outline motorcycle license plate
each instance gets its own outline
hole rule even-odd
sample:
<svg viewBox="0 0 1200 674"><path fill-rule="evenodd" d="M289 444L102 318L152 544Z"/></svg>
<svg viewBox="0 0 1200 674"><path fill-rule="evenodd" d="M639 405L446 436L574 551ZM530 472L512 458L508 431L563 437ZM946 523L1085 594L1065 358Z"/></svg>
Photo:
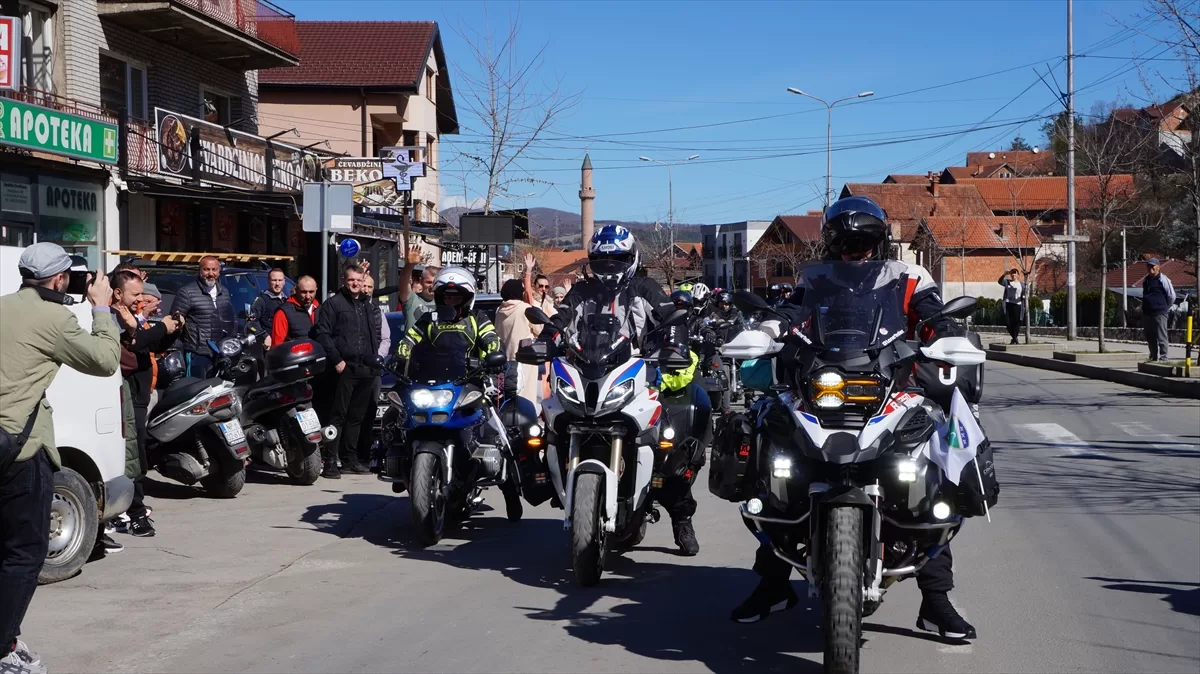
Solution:
<svg viewBox="0 0 1200 674"><path fill-rule="evenodd" d="M383 418L388 408L386 404L377 406L376 417L374 417L378 420Z"/></svg>
<svg viewBox="0 0 1200 674"><path fill-rule="evenodd" d="M310 409L297 412L297 418L299 422L302 433L309 434L317 432L320 428L320 422L317 414L315 410Z"/></svg>
<svg viewBox="0 0 1200 674"><path fill-rule="evenodd" d="M219 423L219 427L223 434L228 445L235 445L245 441L245 435L238 419L223 423Z"/></svg>

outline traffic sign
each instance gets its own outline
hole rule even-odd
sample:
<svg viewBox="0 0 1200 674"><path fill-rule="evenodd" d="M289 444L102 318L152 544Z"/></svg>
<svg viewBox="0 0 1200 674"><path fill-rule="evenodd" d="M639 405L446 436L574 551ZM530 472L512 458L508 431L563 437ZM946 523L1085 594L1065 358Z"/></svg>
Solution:
<svg viewBox="0 0 1200 674"><path fill-rule="evenodd" d="M360 253L360 244L354 239L348 238L341 241L338 249L341 256L345 258L354 258Z"/></svg>
<svg viewBox="0 0 1200 674"><path fill-rule="evenodd" d="M1067 243L1071 242L1080 243L1087 243L1090 239L1088 235L1072 235L1061 234L1053 236L1053 241L1060 243Z"/></svg>

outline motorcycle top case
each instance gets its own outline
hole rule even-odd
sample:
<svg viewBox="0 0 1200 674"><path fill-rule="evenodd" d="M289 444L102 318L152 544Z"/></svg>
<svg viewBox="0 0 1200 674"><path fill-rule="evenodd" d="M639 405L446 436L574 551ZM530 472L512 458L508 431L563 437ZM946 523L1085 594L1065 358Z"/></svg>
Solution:
<svg viewBox="0 0 1200 674"><path fill-rule="evenodd" d="M297 339L274 346L266 353L267 366L269 375L276 380L284 383L298 381L312 377L324 371L326 362L326 355L320 344L310 339Z"/></svg>
<svg viewBox="0 0 1200 674"><path fill-rule="evenodd" d="M752 420L744 413L727 413L718 418L711 454L711 465L709 471L709 489L712 494L722 499L733 502L743 501L751 495L754 479L754 464L753 459L755 438Z"/></svg>

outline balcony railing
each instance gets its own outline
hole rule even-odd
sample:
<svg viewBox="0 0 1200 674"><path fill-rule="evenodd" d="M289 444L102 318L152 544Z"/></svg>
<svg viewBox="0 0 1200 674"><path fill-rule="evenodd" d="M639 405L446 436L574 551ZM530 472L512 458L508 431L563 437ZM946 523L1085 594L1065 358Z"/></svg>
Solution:
<svg viewBox="0 0 1200 674"><path fill-rule="evenodd" d="M112 124L117 124L117 117L98 106L40 90L25 87L20 91L0 91L0 97L8 98L25 103L53 109Z"/></svg>
<svg viewBox="0 0 1200 674"><path fill-rule="evenodd" d="M186 7L207 17L295 56L299 56L299 42L294 15L266 0L169 0L175 5ZM104 3L115 3L136 11L140 0L99 0Z"/></svg>
<svg viewBox="0 0 1200 674"><path fill-rule="evenodd" d="M127 170L132 175L154 174L158 169L158 148L153 123L146 120L138 120L130 118L126 125L126 152Z"/></svg>

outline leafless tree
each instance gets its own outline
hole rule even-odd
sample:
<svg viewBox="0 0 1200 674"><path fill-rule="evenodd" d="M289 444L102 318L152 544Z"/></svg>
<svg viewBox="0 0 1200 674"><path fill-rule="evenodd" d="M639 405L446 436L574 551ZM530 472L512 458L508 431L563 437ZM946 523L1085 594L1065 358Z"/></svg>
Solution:
<svg viewBox="0 0 1200 674"><path fill-rule="evenodd" d="M1182 65L1182 73L1169 75L1148 69L1143 63L1139 65L1144 88L1151 102L1160 100L1154 91L1160 83L1172 93L1182 92L1171 100L1182 105L1189 118L1194 120L1200 106L1200 5L1190 0L1145 0L1145 9L1136 20L1152 19L1154 25L1165 30L1153 31L1142 31L1133 26L1126 26L1161 44ZM1200 285L1200 135L1192 122L1189 133L1177 135L1178 142L1172 147L1182 160L1175 169L1158 162L1156 168L1165 174L1168 190L1173 187L1185 196L1189 209L1173 209L1177 215L1173 220L1183 223L1190 220L1190 237L1180 230L1180 238L1184 240L1194 237L1192 252L1195 256L1195 275ZM1156 137L1154 149L1158 149L1158 141Z"/></svg>
<svg viewBox="0 0 1200 674"><path fill-rule="evenodd" d="M1150 136L1130 132L1110 114L1117 106L1098 104L1093 110L1092 119L1111 121L1086 126L1076 132L1076 162L1090 177L1077 187L1078 197L1077 208L1089 216L1086 228L1100 254L1100 274L1101 284L1098 337L1100 352L1105 351L1105 320L1107 299L1108 245L1113 234L1138 223L1136 216L1138 200L1132 174L1137 170L1141 151Z"/></svg>
<svg viewBox="0 0 1200 674"><path fill-rule="evenodd" d="M518 160L551 133L557 122L580 101L580 94L564 92L561 80L547 80L544 76L546 43L525 57L518 53L518 43L521 33L519 15L511 18L503 32L495 33L486 15L482 31L462 24L456 30L474 61L474 68L458 68L462 81L458 91L464 106L481 127L473 130L483 137L476 152L463 151L460 156L471 169L468 173L486 178L487 184L483 207L484 212L491 212L495 199L512 196L511 189L520 182L538 182L527 176L520 176Z"/></svg>
<svg viewBox="0 0 1200 674"><path fill-rule="evenodd" d="M759 276L769 283L771 278L781 276L790 276L794 285L799 283L804 263L821 258L823 247L820 238L809 239L797 236L785 226L773 225L762 237L751 252L750 257ZM782 271L782 274L775 274L776 270Z"/></svg>

